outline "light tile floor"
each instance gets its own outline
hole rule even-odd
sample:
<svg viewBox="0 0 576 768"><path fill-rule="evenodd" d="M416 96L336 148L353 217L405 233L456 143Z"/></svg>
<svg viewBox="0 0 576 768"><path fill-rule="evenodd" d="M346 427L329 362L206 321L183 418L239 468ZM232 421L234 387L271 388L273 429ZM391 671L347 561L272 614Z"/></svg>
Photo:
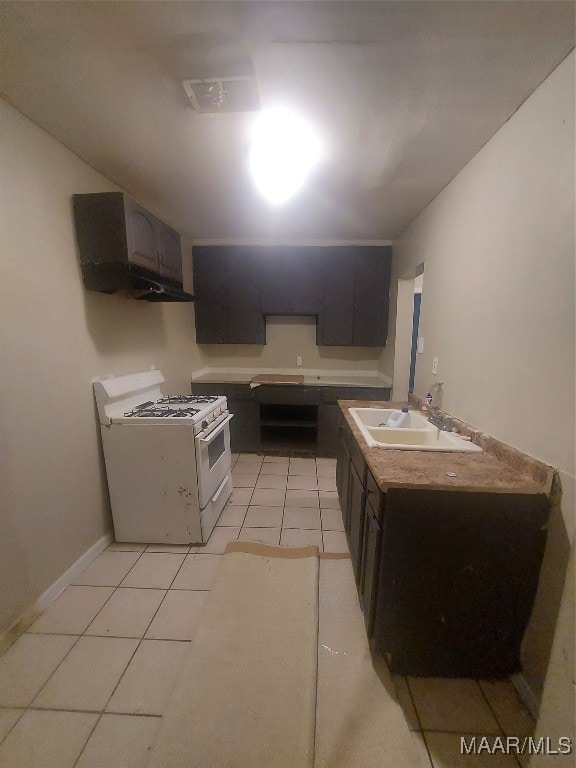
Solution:
<svg viewBox="0 0 576 768"><path fill-rule="evenodd" d="M144 768L163 712L227 543L231 540L257 540L276 545L297 546L316 544L325 552L348 551L335 487L335 460L242 455L233 457L234 491L206 547L129 544L112 544L73 582L0 659L0 768ZM521 764L511 755L460 755L460 735L523 736L531 734L534 725L509 682L396 677L394 685L408 725L422 743L422 768L504 768Z"/></svg>

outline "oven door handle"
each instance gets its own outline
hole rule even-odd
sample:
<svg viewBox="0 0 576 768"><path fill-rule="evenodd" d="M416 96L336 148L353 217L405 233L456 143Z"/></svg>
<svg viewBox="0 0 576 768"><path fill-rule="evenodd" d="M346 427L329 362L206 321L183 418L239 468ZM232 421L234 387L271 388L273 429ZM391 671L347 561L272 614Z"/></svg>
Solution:
<svg viewBox="0 0 576 768"><path fill-rule="evenodd" d="M233 417L233 414L228 414L228 416L222 421L219 424L213 431L209 432L207 437L199 437L200 442L208 444L220 433Z"/></svg>

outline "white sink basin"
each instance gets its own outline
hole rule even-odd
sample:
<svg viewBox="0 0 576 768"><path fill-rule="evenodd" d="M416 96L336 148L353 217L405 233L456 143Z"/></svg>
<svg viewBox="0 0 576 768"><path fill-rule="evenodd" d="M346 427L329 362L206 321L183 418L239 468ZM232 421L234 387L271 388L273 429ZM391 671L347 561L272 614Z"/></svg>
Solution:
<svg viewBox="0 0 576 768"><path fill-rule="evenodd" d="M426 417L417 412L410 411L411 427L401 428L389 428L382 426L394 409L364 408L350 408L350 412L369 446L400 450L441 451L450 452L483 452L480 447L462 438L455 433L443 431L431 424Z"/></svg>

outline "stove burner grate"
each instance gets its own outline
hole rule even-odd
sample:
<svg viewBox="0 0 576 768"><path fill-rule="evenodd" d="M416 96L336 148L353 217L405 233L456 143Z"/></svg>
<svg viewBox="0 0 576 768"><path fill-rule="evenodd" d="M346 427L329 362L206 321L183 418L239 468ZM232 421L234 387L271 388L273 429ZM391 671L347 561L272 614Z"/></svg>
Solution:
<svg viewBox="0 0 576 768"><path fill-rule="evenodd" d="M124 413L125 418L130 418L134 417L139 418L192 418L198 411L198 409L192 408L181 408L177 409L166 406L142 407L142 406L131 411Z"/></svg>
<svg viewBox="0 0 576 768"><path fill-rule="evenodd" d="M217 396L186 395L166 395L157 400L157 404L185 404L192 403L196 404L211 403L217 401Z"/></svg>

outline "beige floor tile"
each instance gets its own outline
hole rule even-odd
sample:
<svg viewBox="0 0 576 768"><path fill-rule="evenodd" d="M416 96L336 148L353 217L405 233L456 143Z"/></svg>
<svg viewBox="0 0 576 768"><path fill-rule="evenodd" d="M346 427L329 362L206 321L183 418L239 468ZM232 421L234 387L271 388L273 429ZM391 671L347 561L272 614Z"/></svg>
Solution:
<svg viewBox="0 0 576 768"><path fill-rule="evenodd" d="M259 477L266 475L271 475L286 476L288 473L288 463L264 463L261 468Z"/></svg>
<svg viewBox="0 0 576 768"><path fill-rule="evenodd" d="M121 551L142 552L146 549L148 545L144 543L130 543L114 542L108 547L106 551Z"/></svg>
<svg viewBox="0 0 576 768"><path fill-rule="evenodd" d="M317 467L317 476L321 477L336 478L336 465L318 464Z"/></svg>
<svg viewBox="0 0 576 768"><path fill-rule="evenodd" d="M25 711L24 709L0 709L0 743L1 743Z"/></svg>
<svg viewBox="0 0 576 768"><path fill-rule="evenodd" d="M232 472L232 480L234 488L254 488L255 485L258 478L258 472L248 474L246 473L241 473L234 470Z"/></svg>
<svg viewBox="0 0 576 768"><path fill-rule="evenodd" d="M278 489L255 489L251 499L250 506L275 506L284 507L285 491ZM249 508L248 513L251 512Z"/></svg>
<svg viewBox="0 0 576 768"><path fill-rule="evenodd" d="M172 589L193 590L210 590L217 576L222 560L222 555L210 554L189 554L172 585Z"/></svg>
<svg viewBox="0 0 576 768"><path fill-rule="evenodd" d="M282 464L289 465L289 457L285 456L264 456L264 461L263 459L264 464L271 463Z"/></svg>
<svg viewBox="0 0 576 768"><path fill-rule="evenodd" d="M234 488L230 497L227 503L228 506L233 506L237 505L242 506L248 506L253 493L253 488Z"/></svg>
<svg viewBox="0 0 576 768"><path fill-rule="evenodd" d="M321 508L321 513L322 529L325 530L344 531L344 526L340 508L336 509L329 509Z"/></svg>
<svg viewBox="0 0 576 768"><path fill-rule="evenodd" d="M28 711L21 718L0 747L0 768L73 768L78 757L98 719L98 715L73 712L50 712Z"/></svg>
<svg viewBox="0 0 576 768"><path fill-rule="evenodd" d="M316 475L288 475L287 490L307 490L318 491L318 481Z"/></svg>
<svg viewBox="0 0 576 768"><path fill-rule="evenodd" d="M479 683L500 726L506 735L525 737L533 734L535 727L535 723L528 711L521 702L513 685L510 681L489 681L481 680Z"/></svg>
<svg viewBox="0 0 576 768"><path fill-rule="evenodd" d="M289 475L316 475L316 463L315 459L303 459L296 458L290 459L289 468Z"/></svg>
<svg viewBox="0 0 576 768"><path fill-rule="evenodd" d="M262 459L255 458L247 459L240 457L236 463L234 469L236 472L250 474L259 472L262 465Z"/></svg>
<svg viewBox="0 0 576 768"><path fill-rule="evenodd" d="M337 553L345 553L349 552L349 548L347 538L345 533L340 531L322 531L324 552Z"/></svg>
<svg viewBox="0 0 576 768"><path fill-rule="evenodd" d="M312 507L319 508L319 497L318 492L305 490L287 490L285 504L290 507Z"/></svg>
<svg viewBox="0 0 576 768"><path fill-rule="evenodd" d="M256 485L256 489L271 489L286 490L287 475L271 475L265 474L258 478Z"/></svg>
<svg viewBox="0 0 576 768"><path fill-rule="evenodd" d="M97 557L72 583L76 585L105 586L117 586L126 575L142 554L139 552L134 552L114 551L106 550Z"/></svg>
<svg viewBox="0 0 576 768"><path fill-rule="evenodd" d="M162 715L181 667L185 654L189 647L189 642L155 640L144 640L138 648L106 708L107 712L156 715Z"/></svg>
<svg viewBox="0 0 576 768"><path fill-rule="evenodd" d="M335 477L318 476L317 481L318 486L318 490L327 491L337 491L337 489Z"/></svg>
<svg viewBox="0 0 576 768"><path fill-rule="evenodd" d="M333 457L317 457L316 460L317 467L331 467L335 469L337 464L337 458Z"/></svg>
<svg viewBox="0 0 576 768"><path fill-rule="evenodd" d="M457 679L409 677L408 682L423 730L430 731L449 731L467 733L499 733L499 728L476 681L469 679Z"/></svg>
<svg viewBox="0 0 576 768"><path fill-rule="evenodd" d="M11 707L27 707L75 643L78 637L63 635L47 635L23 634L0 658L0 706Z"/></svg>
<svg viewBox="0 0 576 768"><path fill-rule="evenodd" d="M249 506L244 523L244 527L281 527L283 519L283 507L279 506Z"/></svg>
<svg viewBox="0 0 576 768"><path fill-rule="evenodd" d="M285 507L284 511L283 528L286 529L288 528L313 529L319 530L321 528L320 509L313 507L304 508L296 507Z"/></svg>
<svg viewBox="0 0 576 768"><path fill-rule="evenodd" d="M166 590L148 589L118 588L100 612L92 622L86 631L86 635L118 637L142 638L166 594Z"/></svg>
<svg viewBox="0 0 576 768"><path fill-rule="evenodd" d="M279 545L281 529L279 527L271 528L262 528L252 527L252 528L244 526L242 529L238 538L239 541L255 541L275 546Z"/></svg>
<svg viewBox="0 0 576 768"><path fill-rule="evenodd" d="M244 461L253 462L257 462L262 463L265 457L261 454L255 453L239 453L239 460Z"/></svg>
<svg viewBox="0 0 576 768"><path fill-rule="evenodd" d="M420 730L417 716L405 676L394 675L392 679L397 700L400 705L405 717L408 726L410 730L415 732Z"/></svg>
<svg viewBox="0 0 576 768"><path fill-rule="evenodd" d="M505 755L498 751L491 755L487 750L477 754L465 754L461 744L461 738L466 739L466 744L471 745L472 734L460 733L424 732L424 736L432 761L434 768L517 768L517 762L512 754ZM493 744L495 735L487 735L488 743ZM476 736L477 743L482 736Z"/></svg>
<svg viewBox="0 0 576 768"><path fill-rule="evenodd" d="M291 529L283 529L281 534L280 545L283 546L297 546L297 547L314 545L318 546L320 552L322 552L322 535L321 531L317 530Z"/></svg>
<svg viewBox="0 0 576 768"><path fill-rule="evenodd" d="M240 454L236 453L231 453L231 460L235 462L238 459Z"/></svg>
<svg viewBox="0 0 576 768"><path fill-rule="evenodd" d="M74 634L78 635L82 634L114 591L114 587L69 586L64 591L27 631L33 633Z"/></svg>
<svg viewBox="0 0 576 768"><path fill-rule="evenodd" d="M183 554L188 554L190 547L189 545L160 544L159 544L149 544L146 549L146 553L160 553Z"/></svg>
<svg viewBox="0 0 576 768"><path fill-rule="evenodd" d="M75 768L145 768L160 726L161 718L106 714L102 716L90 738Z"/></svg>
<svg viewBox="0 0 576 768"><path fill-rule="evenodd" d="M319 491L320 506L323 508L327 508L340 509L340 505L339 498L337 492L325 491Z"/></svg>
<svg viewBox="0 0 576 768"><path fill-rule="evenodd" d="M146 639L180 640L184 641L191 640L197 626L201 611L208 593L204 591L195 591L173 590L167 594L146 634Z"/></svg>
<svg viewBox="0 0 576 768"><path fill-rule="evenodd" d="M77 643L34 700L33 706L54 709L70 709L94 711L101 711L105 706L137 647L139 641L134 639L93 637L84 636L79 639Z"/></svg>
<svg viewBox="0 0 576 768"><path fill-rule="evenodd" d="M240 527L243 523L246 512L248 508L247 506L239 506L231 505L233 506L226 505L220 517L217 522L217 527Z"/></svg>
<svg viewBox="0 0 576 768"><path fill-rule="evenodd" d="M152 553L144 553L126 577L122 582L122 587L165 589L169 588L185 558L184 554Z"/></svg>
<svg viewBox="0 0 576 768"><path fill-rule="evenodd" d="M191 548L191 554L195 553L208 554L223 554L228 543L237 539L241 527L226 526L228 527L217 527L213 530L211 535L207 544Z"/></svg>

